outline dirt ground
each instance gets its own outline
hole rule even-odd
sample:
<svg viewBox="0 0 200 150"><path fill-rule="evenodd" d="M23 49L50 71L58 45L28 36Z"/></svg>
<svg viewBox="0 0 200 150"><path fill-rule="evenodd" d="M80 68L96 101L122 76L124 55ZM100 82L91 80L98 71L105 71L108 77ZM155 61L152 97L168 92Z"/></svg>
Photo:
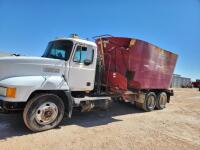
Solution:
<svg viewBox="0 0 200 150"><path fill-rule="evenodd" d="M175 95L172 99L170 104L168 104L166 109L162 110L154 110L156 111L146 113L136 108L132 105L124 103L114 103L112 107L107 111L96 111L85 113L79 113L75 112L71 120L64 120L61 126L55 129L39 133L32 133L26 129L22 119L21 114L0 114L0 150L44 150L42 149L49 150L66 150L71 149L75 150L100 149L98 150L105 149L114 150L121 149L125 150L134 149L163 149L200 150L200 92L196 89L175 89Z"/></svg>

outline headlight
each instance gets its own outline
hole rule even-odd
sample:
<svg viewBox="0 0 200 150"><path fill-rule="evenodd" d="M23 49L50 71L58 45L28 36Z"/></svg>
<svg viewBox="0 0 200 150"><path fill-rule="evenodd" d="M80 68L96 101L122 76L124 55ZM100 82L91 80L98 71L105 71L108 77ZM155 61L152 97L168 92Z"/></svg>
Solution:
<svg viewBox="0 0 200 150"><path fill-rule="evenodd" d="M6 94L7 88L3 87L0 87L0 95L2 96L6 96Z"/></svg>
<svg viewBox="0 0 200 150"><path fill-rule="evenodd" d="M16 94L16 88L4 87L0 87L0 95L3 96L8 97L15 98Z"/></svg>

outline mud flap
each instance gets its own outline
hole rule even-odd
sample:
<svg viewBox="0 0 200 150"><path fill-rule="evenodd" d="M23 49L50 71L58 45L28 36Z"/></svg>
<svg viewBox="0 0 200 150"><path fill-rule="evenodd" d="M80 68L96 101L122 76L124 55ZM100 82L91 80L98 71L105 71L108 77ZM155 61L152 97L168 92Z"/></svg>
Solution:
<svg viewBox="0 0 200 150"><path fill-rule="evenodd" d="M71 118L73 109L73 103L74 101L72 96L71 95L71 91L65 91L65 95L66 95L68 100L64 102L67 103L68 109L67 107L68 111L69 112L66 112L68 117Z"/></svg>

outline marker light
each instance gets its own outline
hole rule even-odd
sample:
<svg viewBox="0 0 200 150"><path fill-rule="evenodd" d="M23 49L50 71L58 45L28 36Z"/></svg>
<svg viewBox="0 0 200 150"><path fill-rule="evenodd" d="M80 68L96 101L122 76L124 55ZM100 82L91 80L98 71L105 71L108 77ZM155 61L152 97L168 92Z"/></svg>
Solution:
<svg viewBox="0 0 200 150"><path fill-rule="evenodd" d="M8 97L15 98L16 94L16 88L7 88L6 97Z"/></svg>
<svg viewBox="0 0 200 150"><path fill-rule="evenodd" d="M8 90L4 87L0 87L0 96L6 96L6 92Z"/></svg>

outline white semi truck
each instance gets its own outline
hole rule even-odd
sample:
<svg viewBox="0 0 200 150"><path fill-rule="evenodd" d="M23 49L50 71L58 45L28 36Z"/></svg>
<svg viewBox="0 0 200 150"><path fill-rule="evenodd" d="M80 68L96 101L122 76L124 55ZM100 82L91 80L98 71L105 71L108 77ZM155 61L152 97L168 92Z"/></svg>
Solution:
<svg viewBox="0 0 200 150"><path fill-rule="evenodd" d="M102 72L103 68L99 65L104 63L102 57L99 52L103 49L97 51L97 46L95 42L81 39L75 36L70 38L59 38L54 40L49 43L42 57L28 57L20 56L4 57L0 58L0 110L4 112L16 110L23 110L23 118L26 125L29 129L35 132L47 130L55 127L61 122L65 113L69 119L70 118L74 107L80 107L84 111L88 111L95 107L107 108L114 94L118 98L126 98L120 95L120 93L106 92L107 88L106 85L102 84ZM129 93L130 97L137 97L130 102L134 101L141 104L145 104L144 110L149 111L153 110L157 106L160 108L164 108L167 101L169 102L169 97L171 93L168 91L157 93L155 91L145 90L138 95L138 92L132 91L125 92L127 98L127 93ZM106 42L101 41L100 45L105 46ZM115 78L114 73L112 78Z"/></svg>

